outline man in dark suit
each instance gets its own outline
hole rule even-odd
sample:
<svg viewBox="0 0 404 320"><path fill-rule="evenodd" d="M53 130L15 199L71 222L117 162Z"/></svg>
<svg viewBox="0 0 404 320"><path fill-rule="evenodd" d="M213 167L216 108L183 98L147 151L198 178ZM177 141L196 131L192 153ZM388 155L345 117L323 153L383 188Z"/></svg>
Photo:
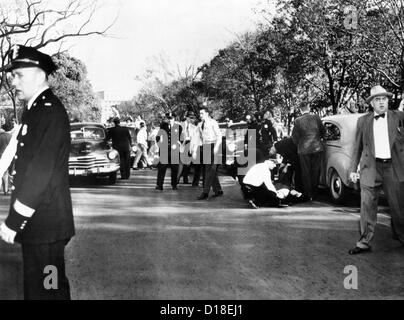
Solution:
<svg viewBox="0 0 404 320"><path fill-rule="evenodd" d="M404 190L404 112L388 110L388 97L394 96L379 85L371 88L371 93L367 101L372 106L374 111L363 116L358 119L354 151L350 171L350 179L356 183L359 177L357 170L360 162L361 211L360 230L361 234L355 248L350 250L348 254L357 254L371 251L371 241L377 221L377 207L380 189L383 188L389 204L392 223L393 238L400 241L404 246L404 208L403 204Z"/></svg>
<svg viewBox="0 0 404 320"><path fill-rule="evenodd" d="M75 233L69 184L68 163L70 148L70 127L67 113L63 105L48 87L47 77L57 69L50 56L42 53L33 48L16 45L12 53L11 61L7 68L11 73L13 86L18 99L27 103L22 115L20 131L15 142L15 157L14 185L11 198L9 215L0 228L1 238L8 243L18 242L22 245L25 299L70 299L69 283L65 273L64 249L69 240ZM51 277L53 281L45 281L47 276Z"/></svg>
<svg viewBox="0 0 404 320"><path fill-rule="evenodd" d="M321 171L321 166L324 147L322 141L326 131L324 126L318 115L310 114L310 108L308 104L301 107L302 115L295 120L292 136L293 141L297 147L301 171L303 186L303 192L306 199L310 201L315 198L319 182Z"/></svg>
<svg viewBox="0 0 404 320"><path fill-rule="evenodd" d="M107 141L112 139L112 144L113 148L117 150L119 154L120 158L120 169L121 179L129 179L130 175L130 151L132 142L129 130L128 128L122 127L120 125L120 119L116 117L113 121L115 126L109 129L106 138Z"/></svg>
<svg viewBox="0 0 404 320"><path fill-rule="evenodd" d="M160 157L158 167L156 190L163 190L163 186L167 168L171 168L171 185L173 190L177 190L180 155L179 151L181 144L180 138L182 134L182 126L175 121L175 113L170 112L165 115L167 120L161 123L159 132L156 138L160 151Z"/></svg>

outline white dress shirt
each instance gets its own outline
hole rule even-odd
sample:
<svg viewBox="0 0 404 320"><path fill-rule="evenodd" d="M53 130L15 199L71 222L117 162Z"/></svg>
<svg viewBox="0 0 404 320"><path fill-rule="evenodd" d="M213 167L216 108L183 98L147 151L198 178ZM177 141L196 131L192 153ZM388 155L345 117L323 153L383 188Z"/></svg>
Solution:
<svg viewBox="0 0 404 320"><path fill-rule="evenodd" d="M141 127L137 135L137 143L142 145L147 146L147 131L146 127L143 127L142 129Z"/></svg>
<svg viewBox="0 0 404 320"><path fill-rule="evenodd" d="M217 121L209 117L204 121L202 121L198 124L198 128L200 131L201 135L203 144L209 144L216 143L217 141L222 139L222 134L219 128Z"/></svg>
<svg viewBox="0 0 404 320"><path fill-rule="evenodd" d="M373 131L374 135L375 153L375 158L386 159L390 159L391 157L388 128L388 123L387 119L388 115L386 111L386 114L384 118L381 117L373 120ZM378 116L375 112L373 116Z"/></svg>
<svg viewBox="0 0 404 320"><path fill-rule="evenodd" d="M272 191L276 193L277 191L271 180L271 173L266 163L259 163L250 168L247 173L243 180L243 183L258 187L264 183L268 190Z"/></svg>

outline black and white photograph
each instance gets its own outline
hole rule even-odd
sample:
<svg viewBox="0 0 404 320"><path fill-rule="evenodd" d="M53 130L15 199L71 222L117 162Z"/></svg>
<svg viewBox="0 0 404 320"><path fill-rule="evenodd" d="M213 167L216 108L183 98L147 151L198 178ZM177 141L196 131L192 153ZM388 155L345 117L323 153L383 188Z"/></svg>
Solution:
<svg viewBox="0 0 404 320"><path fill-rule="evenodd" d="M150 312L163 318L248 318L248 301L301 300L404 300L404 0L0 0L0 300L102 300L159 301Z"/></svg>

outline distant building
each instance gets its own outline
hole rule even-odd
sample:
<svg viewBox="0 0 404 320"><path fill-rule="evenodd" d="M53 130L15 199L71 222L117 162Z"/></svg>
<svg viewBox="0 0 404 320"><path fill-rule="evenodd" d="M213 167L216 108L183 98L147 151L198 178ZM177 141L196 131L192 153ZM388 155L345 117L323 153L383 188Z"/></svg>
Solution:
<svg viewBox="0 0 404 320"><path fill-rule="evenodd" d="M99 98L101 109L101 121L102 123L106 123L109 118L113 117L120 117L119 111L115 107L128 100L122 100L122 98L112 92L100 91L96 93L98 100Z"/></svg>

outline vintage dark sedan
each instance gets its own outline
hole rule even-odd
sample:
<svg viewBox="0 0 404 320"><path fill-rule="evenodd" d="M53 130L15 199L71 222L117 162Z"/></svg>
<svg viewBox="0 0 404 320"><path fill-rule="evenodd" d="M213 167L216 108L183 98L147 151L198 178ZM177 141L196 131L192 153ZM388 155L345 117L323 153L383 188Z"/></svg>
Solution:
<svg viewBox="0 0 404 320"><path fill-rule="evenodd" d="M321 184L326 186L330 189L330 193L333 201L337 203L341 203L345 200L351 189L357 189L359 185L354 185L349 179L349 169L353 153L356 131L357 122L359 117L363 116L363 114L350 114L346 115L336 115L324 117L322 120L326 128L325 146L326 148L321 179Z"/></svg>
<svg viewBox="0 0 404 320"><path fill-rule="evenodd" d="M102 124L96 123L71 123L71 148L69 160L69 176L93 176L108 177L111 184L116 183L117 172L119 169L120 165L118 152L111 147L105 140L106 134L106 129Z"/></svg>

